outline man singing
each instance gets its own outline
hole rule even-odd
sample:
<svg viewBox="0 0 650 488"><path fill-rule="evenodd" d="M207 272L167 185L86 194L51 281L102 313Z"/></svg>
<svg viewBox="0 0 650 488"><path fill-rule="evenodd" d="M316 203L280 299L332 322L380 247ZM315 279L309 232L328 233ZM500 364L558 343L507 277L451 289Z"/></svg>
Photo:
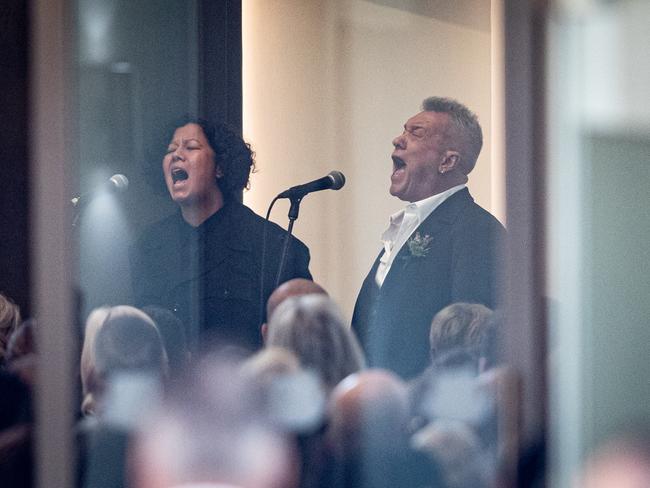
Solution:
<svg viewBox="0 0 650 488"><path fill-rule="evenodd" d="M408 203L405 208L390 217L390 225L382 235L383 248L363 283L355 307L352 324L359 336L371 366L390 369L407 379L416 376L428 365L428 335L433 316L445 306L458 301L480 303L494 309L497 297L497 257L506 231L493 216L475 203L466 186L468 175L474 167L482 146L482 131L476 116L462 104L449 98L432 97L424 100L421 112L407 120L402 133L393 140L393 164L390 189L392 195Z"/></svg>

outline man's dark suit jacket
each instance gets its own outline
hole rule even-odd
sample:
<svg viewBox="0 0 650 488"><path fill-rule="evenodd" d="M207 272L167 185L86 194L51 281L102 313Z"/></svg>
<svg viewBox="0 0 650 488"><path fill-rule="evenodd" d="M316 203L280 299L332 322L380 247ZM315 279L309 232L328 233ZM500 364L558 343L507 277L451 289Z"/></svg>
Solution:
<svg viewBox="0 0 650 488"><path fill-rule="evenodd" d="M428 236L432 238L425 256L414 256L406 243L396 256L381 288L374 282L382 251L377 258L363 284L356 302L352 323L366 352L370 366L390 369L404 378L412 378L424 370L429 363L429 332L433 316L447 305L460 301L483 304L491 308L495 308L498 295L499 257L505 231L501 224L490 214L475 203L466 188L452 195L430 214L416 230L422 237Z"/></svg>
<svg viewBox="0 0 650 488"><path fill-rule="evenodd" d="M134 245L131 252L131 269L135 304L139 306L156 305L172 310L188 327L190 343L196 346L198 340L212 334L217 338L255 349L261 346L260 324L264 319L264 307L260 308L260 283L264 219L240 203L233 201L228 203L198 227L193 228L183 220L180 212L154 224ZM286 231L273 223L268 223L262 299L264 304L273 290ZM303 243L292 236L282 282L294 278L312 279L308 269L309 251Z"/></svg>

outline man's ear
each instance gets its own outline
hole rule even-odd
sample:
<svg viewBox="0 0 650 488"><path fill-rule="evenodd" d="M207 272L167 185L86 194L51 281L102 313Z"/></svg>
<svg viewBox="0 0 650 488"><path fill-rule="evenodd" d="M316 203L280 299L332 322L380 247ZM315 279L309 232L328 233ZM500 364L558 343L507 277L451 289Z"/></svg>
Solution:
<svg viewBox="0 0 650 488"><path fill-rule="evenodd" d="M449 150L451 151L447 151L443 160L440 164L438 169L440 174L448 173L456 169L459 169L460 156L458 152Z"/></svg>

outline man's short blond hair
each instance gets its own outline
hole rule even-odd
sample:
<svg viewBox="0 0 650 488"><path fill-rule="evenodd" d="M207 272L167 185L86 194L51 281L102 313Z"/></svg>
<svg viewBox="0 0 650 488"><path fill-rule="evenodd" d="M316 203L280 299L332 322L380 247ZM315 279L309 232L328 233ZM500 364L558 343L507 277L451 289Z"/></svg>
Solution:
<svg viewBox="0 0 650 488"><path fill-rule="evenodd" d="M493 326L490 320L493 314L492 310L480 304L458 302L444 308L434 316L430 331L430 349L432 360L449 351L462 349L467 351L471 354L478 356L488 329Z"/></svg>

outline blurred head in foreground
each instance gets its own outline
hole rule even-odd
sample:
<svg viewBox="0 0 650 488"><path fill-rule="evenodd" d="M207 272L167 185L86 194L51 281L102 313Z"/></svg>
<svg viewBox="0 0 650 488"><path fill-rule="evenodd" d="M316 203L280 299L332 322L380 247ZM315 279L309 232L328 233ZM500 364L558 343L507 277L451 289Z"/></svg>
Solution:
<svg viewBox="0 0 650 488"><path fill-rule="evenodd" d="M326 389L331 389L345 377L362 369L365 365L363 354L353 331L344 324L342 316L333 301L326 296L312 294L287 298L275 311L269 324L267 342L268 347L283 347L297 356L303 368L313 370L319 375Z"/></svg>
<svg viewBox="0 0 650 488"><path fill-rule="evenodd" d="M300 364L298 359L292 352L280 347L267 347L257 352L242 363L242 373L253 380L262 383L266 383L273 380L277 376L292 374L296 373L300 371Z"/></svg>
<svg viewBox="0 0 650 488"><path fill-rule="evenodd" d="M286 299L293 296L299 296L311 294L319 294L327 296L327 291L318 284L313 281L302 278L295 278L281 284L269 297L267 304L267 319L269 319L277 307Z"/></svg>
<svg viewBox="0 0 650 488"><path fill-rule="evenodd" d="M330 486L334 485L361 488L379 488L441 486L436 464L410 448L408 427L409 413L407 388L404 382L393 373L382 370L367 370L344 379L333 391L329 403L330 422L326 434L328 461L325 475Z"/></svg>
<svg viewBox="0 0 650 488"><path fill-rule="evenodd" d="M581 488L640 488L650 486L650 430L646 427L618 436L604 443L589 457L582 477L576 485Z"/></svg>
<svg viewBox="0 0 650 488"><path fill-rule="evenodd" d="M371 369L348 377L337 386L331 394L329 406L330 424L328 430L328 442L336 456L343 457L358 455L362 450L372 448L380 449L385 446L401 444L407 435L409 408L407 387L398 377L389 371Z"/></svg>
<svg viewBox="0 0 650 488"><path fill-rule="evenodd" d="M290 297L312 294L328 295L324 288L312 281L302 278L295 278L285 282L275 289L268 299L266 307L266 320L269 321L272 315L279 305L285 300ZM268 327L267 323L263 323L261 331L265 343L267 339Z"/></svg>
<svg viewBox="0 0 650 488"><path fill-rule="evenodd" d="M80 366L83 394L82 410L84 414L97 414L98 400L105 388L107 379L113 374L137 371L165 375L167 367L167 360L160 336L153 321L142 311L134 307L122 305L123 306L103 307L93 310L87 319Z"/></svg>
<svg viewBox="0 0 650 488"><path fill-rule="evenodd" d="M438 465L448 488L459 488L470 487L478 488L490 486L488 468L481 450L481 444L478 436L465 422L450 420L436 420L417 432L413 437L413 444L415 448L428 454Z"/></svg>
<svg viewBox="0 0 650 488"><path fill-rule="evenodd" d="M259 389L241 373L240 365L224 357L208 357L200 362L169 395L158 412L154 414L137 439L131 461L133 484L136 488L167 488L175 486L223 486L245 488L290 488L296 486L297 477L294 453L284 436L271 423L260 406Z"/></svg>

